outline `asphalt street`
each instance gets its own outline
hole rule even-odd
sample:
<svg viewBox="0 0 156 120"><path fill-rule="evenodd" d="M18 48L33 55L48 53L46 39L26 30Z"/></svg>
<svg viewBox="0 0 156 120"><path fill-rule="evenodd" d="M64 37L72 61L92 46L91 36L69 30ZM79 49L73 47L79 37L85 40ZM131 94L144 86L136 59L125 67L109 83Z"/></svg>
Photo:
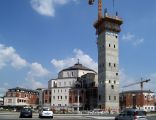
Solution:
<svg viewBox="0 0 156 120"><path fill-rule="evenodd" d="M114 116L113 115L111 116L101 115L103 116L94 115L78 114L58 114L60 115L56 114L56 116L54 113L54 118L52 119L57 120L101 120L99 119L104 120L114 120ZM38 120L41 118L38 118L38 113L33 114L33 118L19 118L19 113L17 112L13 113L10 112L6 113L0 113L0 120L8 120L6 119L15 120L19 119L26 120L24 119L28 120L35 119L33 120ZM154 116L148 116L148 120L156 120L156 115L152 115ZM44 120L48 120L47 118L45 119L41 119Z"/></svg>

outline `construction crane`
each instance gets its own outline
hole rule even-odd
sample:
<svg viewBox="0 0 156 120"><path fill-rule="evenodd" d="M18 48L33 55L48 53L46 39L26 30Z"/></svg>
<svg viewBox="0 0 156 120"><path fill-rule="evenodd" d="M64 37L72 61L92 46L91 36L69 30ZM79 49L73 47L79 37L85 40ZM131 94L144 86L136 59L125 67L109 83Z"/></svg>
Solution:
<svg viewBox="0 0 156 120"><path fill-rule="evenodd" d="M103 17L102 14L102 0L98 0L98 20L102 18ZM91 5L93 5L95 1L96 0L88 0L88 4Z"/></svg>
<svg viewBox="0 0 156 120"><path fill-rule="evenodd" d="M103 8L102 4L102 0L98 0L98 20L102 18L103 17L102 14L102 6ZM96 0L88 0L88 4L91 5L93 5L95 1ZM115 2L116 1L112 0L113 2L113 11L114 13Z"/></svg>
<svg viewBox="0 0 156 120"><path fill-rule="evenodd" d="M143 84L149 82L150 80L151 79L142 80L142 79L141 77L141 81L136 82L125 86L123 86L123 88L135 85L140 84L141 92L143 89Z"/></svg>

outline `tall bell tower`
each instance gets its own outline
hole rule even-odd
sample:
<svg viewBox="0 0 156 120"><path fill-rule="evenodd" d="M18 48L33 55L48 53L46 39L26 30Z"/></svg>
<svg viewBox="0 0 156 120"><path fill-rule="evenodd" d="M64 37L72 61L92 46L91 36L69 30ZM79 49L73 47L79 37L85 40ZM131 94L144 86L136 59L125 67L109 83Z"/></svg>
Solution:
<svg viewBox="0 0 156 120"><path fill-rule="evenodd" d="M98 0L98 19L94 24L94 26L96 30L97 38L98 58L98 83L99 81L98 90L98 104L100 108L105 110L108 111L117 111L118 113L119 107L119 41L118 43L119 39L118 33L121 31L120 26L123 22L122 19L119 18L117 14L114 16L109 15L106 9L103 16L102 11L102 0ZM88 0L91 2L92 1L93 4L94 0L90 0Z"/></svg>

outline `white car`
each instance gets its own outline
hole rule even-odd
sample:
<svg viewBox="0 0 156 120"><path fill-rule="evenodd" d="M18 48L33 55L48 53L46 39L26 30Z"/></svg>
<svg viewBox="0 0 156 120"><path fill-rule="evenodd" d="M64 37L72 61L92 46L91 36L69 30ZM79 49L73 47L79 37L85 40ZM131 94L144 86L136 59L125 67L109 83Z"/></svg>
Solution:
<svg viewBox="0 0 156 120"><path fill-rule="evenodd" d="M53 118L53 110L52 112L51 108L47 107L43 107L39 112L39 118L40 118L46 117Z"/></svg>
<svg viewBox="0 0 156 120"><path fill-rule="evenodd" d="M104 114L104 111L100 109L94 109L94 110L89 112L89 114L96 115L100 115Z"/></svg>

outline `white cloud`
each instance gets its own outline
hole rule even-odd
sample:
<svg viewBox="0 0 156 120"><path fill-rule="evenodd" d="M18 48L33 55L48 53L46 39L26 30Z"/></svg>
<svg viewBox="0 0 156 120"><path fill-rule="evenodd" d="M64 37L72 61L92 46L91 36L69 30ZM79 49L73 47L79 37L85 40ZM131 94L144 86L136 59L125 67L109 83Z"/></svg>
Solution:
<svg viewBox="0 0 156 120"><path fill-rule="evenodd" d="M32 89L42 88L46 88L47 84L48 83L45 84L38 80L35 79L37 78L30 77L32 78L27 77L29 78L26 78L26 83L25 83L21 86L26 87Z"/></svg>
<svg viewBox="0 0 156 120"><path fill-rule="evenodd" d="M49 76L50 72L40 64L36 62L32 63L28 63L26 60L21 57L20 56L13 47L9 46L9 47L2 44L0 44L0 69L2 69L6 66L10 66L9 65L16 69L27 68L26 70L29 70L25 72L27 72L27 77L26 75L24 79L23 77L23 80L26 79L26 81L24 81L22 86L25 86L26 88L26 84L29 88L35 88L39 87L44 86L38 79L39 79ZM5 84L0 86L2 87L0 88L2 92L0 93L1 95L3 91L4 93L5 87L9 84L7 83L3 83ZM28 81L29 85L27 83ZM1 86L6 86L4 87Z"/></svg>
<svg viewBox="0 0 156 120"><path fill-rule="evenodd" d="M132 43L132 45L136 46L141 44L145 41L144 40L143 38L139 38L137 37L133 34L129 32L128 33L123 35L122 38L122 40L128 42Z"/></svg>
<svg viewBox="0 0 156 120"><path fill-rule="evenodd" d="M77 0L31 0L31 2L30 2L33 9L37 12L42 15L53 17L55 16L55 11L56 5L64 5L70 2L70 1L77 2Z"/></svg>
<svg viewBox="0 0 156 120"><path fill-rule="evenodd" d="M97 66L98 68L97 62L94 61L89 55L85 54L82 50L78 49L74 49L73 53L74 53L73 57L66 58L61 60L57 60L55 59L51 60L51 62L54 66L55 67L56 67L58 71L59 71L66 67L73 66L78 60L79 59L81 64L83 64L83 65L88 67L89 68L93 69L93 70L97 71Z"/></svg>
<svg viewBox="0 0 156 120"><path fill-rule="evenodd" d="M20 57L20 55L18 55L13 47L8 47L2 44L0 44L0 69L2 69L4 67L8 64L9 64L13 67L17 69L23 68L23 67L27 66L27 61Z"/></svg>
<svg viewBox="0 0 156 120"><path fill-rule="evenodd" d="M30 66L30 70L27 75L26 80L26 84L23 86L28 86L30 88L36 89L37 88L44 87L47 85L44 85L40 80L39 82L39 77L40 79L46 77L51 73L49 71L40 64L36 62L34 64L33 62Z"/></svg>
<svg viewBox="0 0 156 120"><path fill-rule="evenodd" d="M43 77L48 75L49 73L49 71L40 64L36 62L34 64L33 62L30 66L30 70L28 74L29 76L34 77Z"/></svg>

